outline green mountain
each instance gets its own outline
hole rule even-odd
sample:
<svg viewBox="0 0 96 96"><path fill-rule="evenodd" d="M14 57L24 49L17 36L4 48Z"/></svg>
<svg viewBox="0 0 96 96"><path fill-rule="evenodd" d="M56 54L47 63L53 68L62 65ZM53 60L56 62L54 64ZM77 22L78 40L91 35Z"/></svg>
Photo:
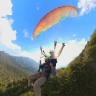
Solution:
<svg viewBox="0 0 96 96"><path fill-rule="evenodd" d="M18 67L22 69L27 71L36 72L38 69L39 64L35 61L27 57L22 57L12 56L2 51L0 51L0 61L7 63L11 63L10 64Z"/></svg>
<svg viewBox="0 0 96 96"><path fill-rule="evenodd" d="M42 87L42 96L96 96L96 29L92 35L91 34L90 40L86 45L84 49L80 54L78 57L77 57L71 62L69 64L66 68L62 68L57 70L57 76L55 77L51 77L49 81ZM10 86L7 86L7 89L4 91L2 87L2 96L35 96L33 92L31 90L27 91L23 88L27 85L27 79L22 79L21 81L13 82L16 83Z"/></svg>
<svg viewBox="0 0 96 96"><path fill-rule="evenodd" d="M12 56L11 58L11 62L20 68L24 70L31 71L32 72L36 72L38 70L39 66L39 64L34 60L27 57L20 57Z"/></svg>
<svg viewBox="0 0 96 96"><path fill-rule="evenodd" d="M26 74L26 72L12 63L10 60L10 55L7 54L3 52L0 52L0 80L3 80L4 82L10 79L14 78L15 80L16 76L18 79L20 77L24 77Z"/></svg>

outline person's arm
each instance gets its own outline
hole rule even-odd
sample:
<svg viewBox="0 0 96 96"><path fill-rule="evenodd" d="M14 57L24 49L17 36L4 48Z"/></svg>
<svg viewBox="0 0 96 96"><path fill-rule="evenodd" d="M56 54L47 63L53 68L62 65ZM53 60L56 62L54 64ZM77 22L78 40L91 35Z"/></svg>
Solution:
<svg viewBox="0 0 96 96"><path fill-rule="evenodd" d="M58 55L55 57L58 58L60 56L65 45L65 43L62 43L62 46L60 50L59 51Z"/></svg>
<svg viewBox="0 0 96 96"><path fill-rule="evenodd" d="M57 43L57 41L54 41L54 51L55 51Z"/></svg>

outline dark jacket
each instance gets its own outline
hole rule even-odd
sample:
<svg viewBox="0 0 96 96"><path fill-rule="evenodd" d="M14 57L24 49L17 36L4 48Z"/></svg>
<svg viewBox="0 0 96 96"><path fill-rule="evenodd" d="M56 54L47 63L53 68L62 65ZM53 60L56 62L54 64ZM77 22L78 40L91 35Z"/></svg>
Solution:
<svg viewBox="0 0 96 96"><path fill-rule="evenodd" d="M54 65L52 66L56 67L57 59L50 59L50 62Z"/></svg>
<svg viewBox="0 0 96 96"><path fill-rule="evenodd" d="M51 72L51 68L49 62L47 64L45 63L41 65L40 64L40 68L42 71L40 72L43 72L45 77L48 79L49 79Z"/></svg>
<svg viewBox="0 0 96 96"><path fill-rule="evenodd" d="M49 63L50 61L53 65L52 69L51 67L51 72L52 76L56 76L56 67L57 59L52 59L50 56Z"/></svg>
<svg viewBox="0 0 96 96"><path fill-rule="evenodd" d="M47 64L45 63L41 65L40 64L40 68L44 74L44 75L48 80L49 78L51 73L53 76L56 76L56 67L57 59L52 59L50 58L48 63ZM50 63L52 63L54 67L55 68L51 68L50 66Z"/></svg>

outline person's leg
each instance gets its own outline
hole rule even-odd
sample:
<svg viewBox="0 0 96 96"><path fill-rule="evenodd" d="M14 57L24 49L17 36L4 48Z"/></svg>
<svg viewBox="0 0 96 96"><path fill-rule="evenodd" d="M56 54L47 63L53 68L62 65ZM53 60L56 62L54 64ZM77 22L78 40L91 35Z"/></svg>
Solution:
<svg viewBox="0 0 96 96"><path fill-rule="evenodd" d="M40 76L40 72L36 72L38 73L31 73L28 77L28 86L31 86L31 80L36 79L38 79Z"/></svg>
<svg viewBox="0 0 96 96"><path fill-rule="evenodd" d="M35 96L41 96L41 87L47 80L45 76L43 76L41 77L35 81L34 86L33 84L35 94L37 95Z"/></svg>

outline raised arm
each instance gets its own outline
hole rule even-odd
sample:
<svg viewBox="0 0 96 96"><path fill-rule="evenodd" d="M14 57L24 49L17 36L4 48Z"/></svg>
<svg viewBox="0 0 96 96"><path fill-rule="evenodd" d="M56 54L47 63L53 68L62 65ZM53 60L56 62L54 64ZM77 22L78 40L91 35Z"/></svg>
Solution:
<svg viewBox="0 0 96 96"><path fill-rule="evenodd" d="M54 41L54 53L56 48L57 42L58 41Z"/></svg>
<svg viewBox="0 0 96 96"><path fill-rule="evenodd" d="M65 45L65 43L62 43L62 46L60 50L59 51L58 55L55 57L58 58L60 56L63 49Z"/></svg>

